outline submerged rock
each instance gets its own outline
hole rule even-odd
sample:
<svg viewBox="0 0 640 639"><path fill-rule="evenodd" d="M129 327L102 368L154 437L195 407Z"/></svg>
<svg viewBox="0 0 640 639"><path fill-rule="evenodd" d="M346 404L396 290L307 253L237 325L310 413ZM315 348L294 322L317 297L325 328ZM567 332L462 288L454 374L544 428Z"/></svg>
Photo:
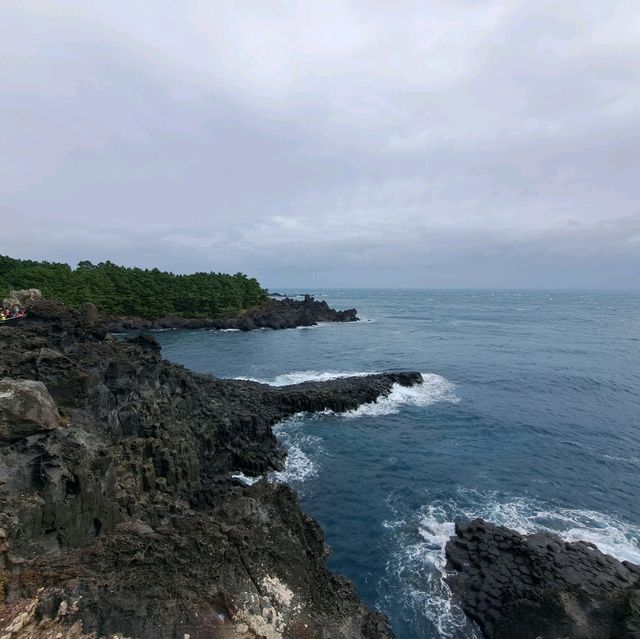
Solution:
<svg viewBox="0 0 640 639"><path fill-rule="evenodd" d="M89 324L83 314L49 302L36 304L21 326L0 333L0 374L8 377L2 421L13 429L0 443L0 637L127 637L138 639L230 638L379 639L392 637L385 617L364 607L350 582L331 573L325 566L327 550L319 525L301 511L295 492L286 486L268 482L263 475L282 466L284 455L271 426L298 411L350 409L390 391L394 384L412 385L422 382L419 373L384 374L275 388L254 382L219 379L191 372L161 359L157 342L149 336L119 342ZM263 478L247 488L233 479L240 473ZM21 393L29 393L29 403L14 399ZM16 431L16 423L29 424Z"/></svg>
<svg viewBox="0 0 640 639"><path fill-rule="evenodd" d="M485 637L490 639L638 639L640 635L640 567L625 561L621 562L601 552L592 544L585 542L569 543L552 534L521 535L515 531L477 519L467 523L456 523L456 534L446 545L447 569L457 571L446 579L460 602L465 613L479 625Z"/></svg>

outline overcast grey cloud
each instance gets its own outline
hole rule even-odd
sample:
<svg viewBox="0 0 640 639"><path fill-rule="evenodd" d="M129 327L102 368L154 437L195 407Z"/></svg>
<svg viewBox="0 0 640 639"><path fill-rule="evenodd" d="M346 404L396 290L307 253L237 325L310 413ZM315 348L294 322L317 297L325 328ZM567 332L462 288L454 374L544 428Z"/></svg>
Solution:
<svg viewBox="0 0 640 639"><path fill-rule="evenodd" d="M491 1L374 2L370 1L274 2L24 0L0 5L0 217L0 252L15 256L68 261L103 260L184 271L201 270L245 271L271 286L548 287L638 287L640 271L640 5L635 1L501 2Z"/></svg>

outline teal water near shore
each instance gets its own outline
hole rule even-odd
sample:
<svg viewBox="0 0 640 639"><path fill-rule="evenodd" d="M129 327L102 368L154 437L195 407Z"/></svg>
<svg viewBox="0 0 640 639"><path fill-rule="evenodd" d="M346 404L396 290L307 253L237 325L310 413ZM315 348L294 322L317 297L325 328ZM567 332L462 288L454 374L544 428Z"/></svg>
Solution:
<svg viewBox="0 0 640 639"><path fill-rule="evenodd" d="M198 371L225 377L244 377L276 385L378 371L417 370L424 373L425 384L413 389L395 389L390 396L351 413L298 416L276 428L290 453L285 470L272 476L273 481L288 481L299 491L304 509L319 521L333 550L329 567L352 578L365 602L388 613L399 639L476 637L476 631L465 619L442 580L444 547L456 517L483 517L522 531L553 530L569 540L586 539L616 557L640 563L640 292L341 290L308 290L337 308L357 307L362 322L278 331L169 331L156 333L165 357Z"/></svg>

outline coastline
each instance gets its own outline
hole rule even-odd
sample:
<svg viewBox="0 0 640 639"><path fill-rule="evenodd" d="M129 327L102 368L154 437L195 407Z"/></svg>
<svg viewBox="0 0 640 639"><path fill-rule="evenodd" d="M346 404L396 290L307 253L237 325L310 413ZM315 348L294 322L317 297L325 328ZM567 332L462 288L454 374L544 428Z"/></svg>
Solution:
<svg viewBox="0 0 640 639"><path fill-rule="evenodd" d="M0 328L0 576L5 598L0 613L0 637L121 638L190 637L294 639L341 637L392 638L387 619L364 605L350 582L326 570L327 549L320 526L303 512L295 492L287 485L270 483L264 476L282 468L284 453L272 427L296 413L328 410L344 413L400 391L413 393L411 386L429 381L416 373L370 374L281 385L238 379L222 379L195 373L161 358L159 343L149 334L116 340L83 312L46 302L35 304L21 326ZM460 522L445 548L449 563L440 571L457 602L488 639L564 636L574 639L634 639L640 630L638 565L610 558L591 544L567 543L555 534L524 535L483 522Z"/></svg>
<svg viewBox="0 0 640 639"><path fill-rule="evenodd" d="M312 296L306 295L300 300L285 297L281 299L269 299L265 303L247 310L239 315L214 319L204 318L190 318L171 316L152 320L136 317L123 317L109 316L100 318L92 311L92 317L108 332L124 332L132 330L187 329L232 330L248 331L262 328L279 329L313 326L321 322L350 322L359 321L356 309L338 310L333 309L324 301L317 300Z"/></svg>
<svg viewBox="0 0 640 639"><path fill-rule="evenodd" d="M384 616L363 606L350 582L325 568L327 550L320 527L300 509L296 494L286 485L270 483L264 478L249 487L238 485L233 474L263 475L282 466L284 454L271 428L286 417L302 411L353 409L389 392L395 384L410 386L422 382L419 373L382 374L273 388L255 382L219 379L194 373L160 358L159 346L150 335L117 341L100 327L88 325L81 314L49 302L33 305L28 320L19 327L0 329L0 368L2 372L0 472L1 567L4 603L0 609L0 634L10 637L92 637L184 638L190 637L300 637L388 639L393 636Z"/></svg>

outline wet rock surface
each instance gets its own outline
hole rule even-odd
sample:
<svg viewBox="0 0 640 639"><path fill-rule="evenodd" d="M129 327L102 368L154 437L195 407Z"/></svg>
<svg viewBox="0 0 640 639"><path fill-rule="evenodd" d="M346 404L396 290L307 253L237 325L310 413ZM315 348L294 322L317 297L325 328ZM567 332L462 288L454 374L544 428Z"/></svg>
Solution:
<svg viewBox="0 0 640 639"><path fill-rule="evenodd" d="M569 543L552 534L521 535L515 531L478 520L456 524L456 535L446 545L447 569L455 572L446 579L460 601L465 613L479 625L485 637L495 639L635 639L640 638L640 567L628 562L621 562L599 551L594 545L584 542Z"/></svg>
<svg viewBox="0 0 640 639"><path fill-rule="evenodd" d="M394 384L412 385L422 382L419 373L384 374L275 388L247 381L223 380L196 374L161 359L157 342L148 335L125 341L114 340L87 312L74 312L52 302L36 302L22 325L0 328L0 375L11 388L36 389L38 416L22 411L31 427L0 440L0 637L126 637L150 639L249 638L323 639L392 637L385 618L362 605L351 583L325 568L327 549L319 526L301 511L294 491L263 478L250 487L238 485L231 477L237 473L256 476L281 468L285 455L271 429L275 423L299 411L352 409L390 391ZM22 410L16 403L1 406L2 416Z"/></svg>
<svg viewBox="0 0 640 639"><path fill-rule="evenodd" d="M330 308L327 303L306 295L302 301L289 298L279 299L268 299L264 304L250 309L238 316L226 317L215 319L197 319L177 317L167 317L156 320L147 320L140 318L128 318L116 317L106 318L102 323L104 328L112 332L123 332L136 329L149 330L173 328L185 328L234 329L246 331L261 328L282 329L317 325L321 322L347 322L358 321L356 309L338 310Z"/></svg>

